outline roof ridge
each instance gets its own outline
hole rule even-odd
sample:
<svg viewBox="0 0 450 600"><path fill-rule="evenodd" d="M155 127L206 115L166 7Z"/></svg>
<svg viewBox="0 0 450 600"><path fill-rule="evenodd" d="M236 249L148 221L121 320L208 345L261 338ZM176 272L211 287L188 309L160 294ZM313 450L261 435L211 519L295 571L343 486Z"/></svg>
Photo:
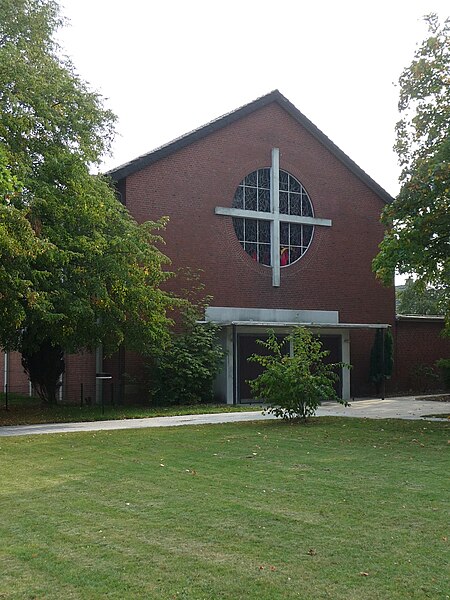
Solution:
<svg viewBox="0 0 450 600"><path fill-rule="evenodd" d="M317 140L323 145L355 175L385 202L389 203L393 200L392 196L381 186L376 182L311 121L277 89L276 89L238 108L226 113L191 131L182 135L177 138L107 172L116 182L132 174L186 146L226 126L275 101L283 108Z"/></svg>

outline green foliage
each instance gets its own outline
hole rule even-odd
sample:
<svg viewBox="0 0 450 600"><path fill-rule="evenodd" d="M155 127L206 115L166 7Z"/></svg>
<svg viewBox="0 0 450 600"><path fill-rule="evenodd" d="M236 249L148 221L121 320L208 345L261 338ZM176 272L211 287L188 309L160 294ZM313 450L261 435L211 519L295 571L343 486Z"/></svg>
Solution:
<svg viewBox="0 0 450 600"><path fill-rule="evenodd" d="M213 323L203 321L206 309L211 300L211 296L204 296L204 286L200 279L200 272L188 268L178 270L177 276L180 286L183 286L178 312L178 318L172 330L169 343L163 348L155 350L148 365L148 371L150 382L150 396L156 405L206 403L213 401L213 382L221 367L225 354L218 340L220 327Z"/></svg>
<svg viewBox="0 0 450 600"><path fill-rule="evenodd" d="M170 275L162 270L167 259L155 246L161 241L158 232L166 222L137 224L116 198L114 190L106 178L92 174L92 169L109 149L114 131L115 116L103 107L103 100L78 77L70 60L63 56L53 36L62 22L57 3L52 0L2 0L0 7L0 314L0 346L30 354L37 352L43 338L71 353L103 344L106 353L113 351L122 343L141 352L149 352L167 339L169 321L165 313L173 304L169 295L161 291L160 285Z"/></svg>
<svg viewBox="0 0 450 600"><path fill-rule="evenodd" d="M383 379L386 380L392 376L393 366L393 338L391 330L387 329L384 334L381 329L377 329L371 352L370 363L370 379L376 386L378 392Z"/></svg>
<svg viewBox="0 0 450 600"><path fill-rule="evenodd" d="M448 295L448 289L442 286L436 288L426 287L422 281L416 281L408 277L403 288L397 291L397 313L405 315L442 315L445 311L445 305Z"/></svg>
<svg viewBox="0 0 450 600"><path fill-rule="evenodd" d="M175 334L164 352L154 357L154 364L151 370L151 394L155 403L170 404L190 404L200 402L211 402L213 398L212 385L223 358L223 352L221 347L217 342L217 327L211 323L195 324L191 329L179 334Z"/></svg>
<svg viewBox="0 0 450 600"><path fill-rule="evenodd" d="M257 363L263 367L264 371L254 380L248 382L255 398L269 404L268 412L287 420L312 416L322 401L333 400L345 404L338 396L334 388L334 384L339 378L335 370L341 367L350 368L345 363L325 364L324 360L329 352L322 349L322 342L308 330L304 328L298 327L280 343L273 331L269 331L269 335L266 341L258 340L258 343L268 351L267 355L252 355L249 360ZM289 355L285 350L292 340L293 347L293 356Z"/></svg>
<svg viewBox="0 0 450 600"><path fill-rule="evenodd" d="M17 331L25 317L24 303L36 301L32 286L32 280L35 274L31 263L49 246L45 241L36 237L29 222L26 217L27 209L14 207L13 201L22 191L22 187L17 178L13 175L8 167L8 154L0 142L0 325L0 342L7 347L17 336Z"/></svg>
<svg viewBox="0 0 450 600"><path fill-rule="evenodd" d="M196 322L199 316L197 308L187 301L181 310L182 314L181 331L173 332L170 341L163 350L154 352L148 369L150 378L150 392L153 402L157 404L190 404L211 402L213 398L213 382L221 366L224 356L224 352L218 340L219 326L209 322Z"/></svg>
<svg viewBox="0 0 450 600"><path fill-rule="evenodd" d="M450 358L441 358L436 362L436 366L439 368L442 373L445 385L447 389L450 389Z"/></svg>
<svg viewBox="0 0 450 600"><path fill-rule="evenodd" d="M447 333L450 333L450 172L450 19L440 24L435 14L426 18L429 28L429 36L418 49L410 66L403 71L399 81L400 88L399 109L402 116L396 127L397 139L395 147L402 168L400 193L393 203L383 211L383 220L388 228L373 266L376 273L386 284L391 284L395 268L401 273L415 273L422 285L443 289L446 295L444 308L447 319Z"/></svg>

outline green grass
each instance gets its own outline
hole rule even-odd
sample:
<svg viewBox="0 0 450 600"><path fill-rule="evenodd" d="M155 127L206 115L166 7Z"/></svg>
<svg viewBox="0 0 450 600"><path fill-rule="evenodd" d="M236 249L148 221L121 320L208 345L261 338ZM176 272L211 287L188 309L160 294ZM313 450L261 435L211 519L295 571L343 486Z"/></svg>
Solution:
<svg viewBox="0 0 450 600"><path fill-rule="evenodd" d="M320 418L305 426L273 421L240 424L0 438L0 599L63 599L238 600L316 599L351 600L447 599L450 595L448 583L448 423Z"/></svg>
<svg viewBox="0 0 450 600"><path fill-rule="evenodd" d="M45 423L72 422L77 422L124 419L210 413L247 411L252 410L261 410L261 406L254 405L248 406L237 406L222 404L199 404L191 406L181 405L157 407L141 406L117 406L105 405L103 412L101 406L83 406L65 405L49 406L43 405L39 399L10 394L8 402L8 410L5 409L5 403L4 394L0 394L0 425L19 425Z"/></svg>

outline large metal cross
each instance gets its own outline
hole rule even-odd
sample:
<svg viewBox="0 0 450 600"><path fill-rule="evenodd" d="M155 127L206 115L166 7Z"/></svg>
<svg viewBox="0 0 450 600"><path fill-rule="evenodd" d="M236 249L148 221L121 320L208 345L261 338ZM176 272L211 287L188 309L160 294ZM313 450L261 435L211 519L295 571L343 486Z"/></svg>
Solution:
<svg viewBox="0 0 450 600"><path fill-rule="evenodd" d="M322 219L311 217L292 215L280 213L279 206L279 148L273 148L270 175L270 212L222 207L215 207L215 214L241 218L263 220L270 221L271 241L272 286L276 287L280 287L280 223L283 222L309 225L328 226L332 226L332 221L328 219Z"/></svg>

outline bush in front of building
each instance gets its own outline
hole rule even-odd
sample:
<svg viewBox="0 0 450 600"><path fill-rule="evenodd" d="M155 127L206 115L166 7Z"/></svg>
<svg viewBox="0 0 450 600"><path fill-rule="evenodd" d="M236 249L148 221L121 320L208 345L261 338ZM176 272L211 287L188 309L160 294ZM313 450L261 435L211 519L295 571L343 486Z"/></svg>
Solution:
<svg viewBox="0 0 450 600"><path fill-rule="evenodd" d="M257 363L265 370L254 380L248 382L255 398L269 404L268 412L286 420L303 419L313 416L322 401L333 400L348 405L337 394L334 385L339 378L336 369L351 367L344 363L335 363L327 364L323 361L330 352L323 349L322 342L306 328L298 327L293 333L280 342L273 331L269 331L269 335L266 341L258 340L259 344L265 349L266 354L261 355L255 354L248 359ZM292 342L292 354L286 353L284 347Z"/></svg>
<svg viewBox="0 0 450 600"><path fill-rule="evenodd" d="M170 342L165 348L153 355L148 366L148 372L150 384L150 396L152 403L158 405L207 403L214 401L213 390L213 383L222 363L225 354L218 340L218 326L209 322L201 322L197 319L204 310L199 306L186 301L181 311L181 330L172 332Z"/></svg>
<svg viewBox="0 0 450 600"><path fill-rule="evenodd" d="M377 394L379 394L382 387L382 382L391 378L393 370L393 336L390 328L388 328L385 333L380 329L376 330L370 357L370 370L369 374L370 380L375 385Z"/></svg>

